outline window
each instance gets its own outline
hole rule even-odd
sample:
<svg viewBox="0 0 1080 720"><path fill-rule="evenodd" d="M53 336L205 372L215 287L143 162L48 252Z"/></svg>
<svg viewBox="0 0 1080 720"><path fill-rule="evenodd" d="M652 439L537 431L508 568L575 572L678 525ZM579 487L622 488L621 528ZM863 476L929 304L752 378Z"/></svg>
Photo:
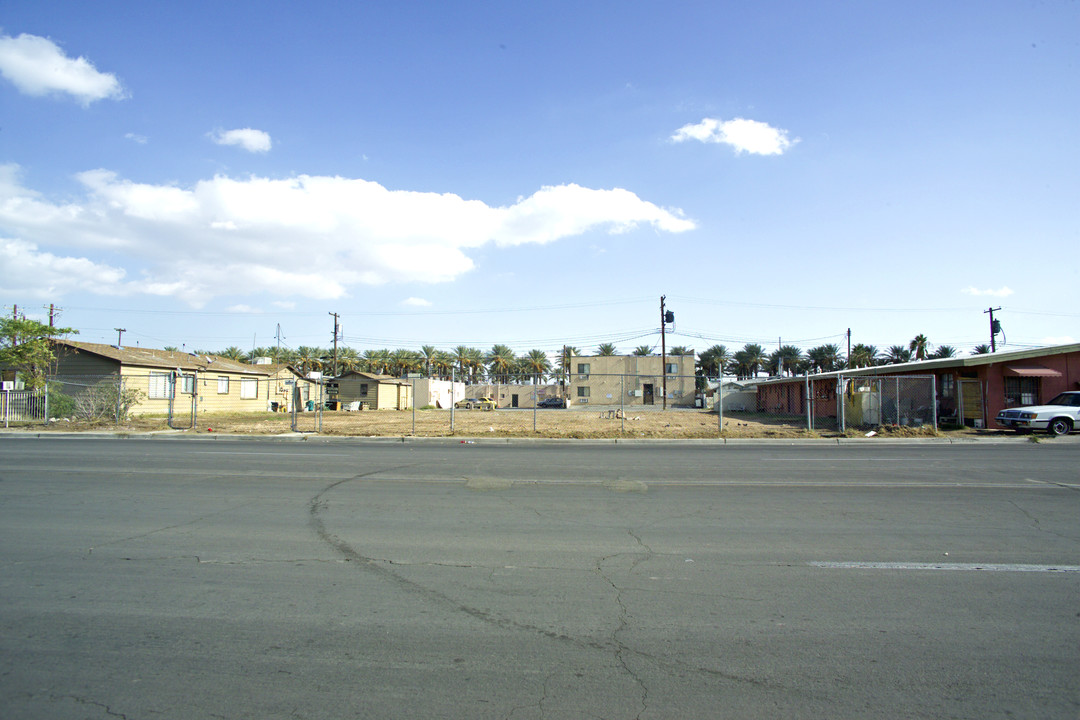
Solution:
<svg viewBox="0 0 1080 720"><path fill-rule="evenodd" d="M577 386L577 397L582 398L586 398L590 396L590 387L586 386Z"/></svg>
<svg viewBox="0 0 1080 720"><path fill-rule="evenodd" d="M368 384L363 382L360 386L359 394L365 396L368 394Z"/></svg>
<svg viewBox="0 0 1080 720"><path fill-rule="evenodd" d="M149 376L148 397L151 399L167 399L172 397L173 386L172 373L164 372L150 372Z"/></svg>
<svg viewBox="0 0 1080 720"><path fill-rule="evenodd" d="M1005 382L1005 394L1006 406L1023 405L1034 405L1038 403L1040 384L1040 378L1016 377L1006 377Z"/></svg>
<svg viewBox="0 0 1080 720"><path fill-rule="evenodd" d="M579 363L577 366L577 374L587 376L590 372L590 363Z"/></svg>
<svg viewBox="0 0 1080 720"><path fill-rule="evenodd" d="M180 378L181 383L180 390L181 394L194 394L195 386L195 379L194 375L181 375Z"/></svg>
<svg viewBox="0 0 1080 720"><path fill-rule="evenodd" d="M229 378L226 376L219 376L217 382L217 394L228 394L229 390Z"/></svg>
<svg viewBox="0 0 1080 720"><path fill-rule="evenodd" d="M240 395L241 399L254 399L258 397L258 380L254 378L241 378L240 385Z"/></svg>
<svg viewBox="0 0 1080 720"><path fill-rule="evenodd" d="M677 375L679 371L678 363L667 363L665 373L669 375Z"/></svg>
<svg viewBox="0 0 1080 720"><path fill-rule="evenodd" d="M939 377L942 397L950 398L954 396L955 392L955 376L950 373L948 374L944 374Z"/></svg>

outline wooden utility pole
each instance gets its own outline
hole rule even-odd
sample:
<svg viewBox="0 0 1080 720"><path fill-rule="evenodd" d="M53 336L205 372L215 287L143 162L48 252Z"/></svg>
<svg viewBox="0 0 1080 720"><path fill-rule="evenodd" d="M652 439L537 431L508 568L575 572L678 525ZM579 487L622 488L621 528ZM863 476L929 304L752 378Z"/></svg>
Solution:
<svg viewBox="0 0 1080 720"><path fill-rule="evenodd" d="M991 340L991 352L996 352L996 333L1000 330L999 325L995 323L993 313L1002 309L1001 307L995 308L992 307L985 311L984 314L989 313L990 320Z"/></svg>
<svg viewBox="0 0 1080 720"><path fill-rule="evenodd" d="M339 314L335 312L329 312L328 314L334 316L333 357L333 376L338 377L338 345L339 327L338 320Z"/></svg>
<svg viewBox="0 0 1080 720"><path fill-rule="evenodd" d="M665 302L666 296L662 295L660 299L661 338L662 356L662 408L666 410L667 391L666 378L667 373L666 368L666 325Z"/></svg>
<svg viewBox="0 0 1080 720"><path fill-rule="evenodd" d="M118 338L117 345L118 349L122 347L122 333L127 330L123 328L114 328L118 333Z"/></svg>

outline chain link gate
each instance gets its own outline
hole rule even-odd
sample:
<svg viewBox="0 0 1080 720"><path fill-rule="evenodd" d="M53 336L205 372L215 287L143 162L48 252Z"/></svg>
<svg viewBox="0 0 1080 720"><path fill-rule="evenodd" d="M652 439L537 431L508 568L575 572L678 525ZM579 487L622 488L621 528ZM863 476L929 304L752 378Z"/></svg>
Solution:
<svg viewBox="0 0 1080 720"><path fill-rule="evenodd" d="M311 397L305 401L299 384L292 384L291 411L291 428L293 432L305 432L316 433L322 431L322 415L324 403L324 386L321 380L317 385L318 389L317 394L312 387Z"/></svg>
<svg viewBox="0 0 1080 720"><path fill-rule="evenodd" d="M840 431L888 426L919 428L926 426L937 428L936 377L932 375L856 376L845 377L841 374L837 379L837 405Z"/></svg>

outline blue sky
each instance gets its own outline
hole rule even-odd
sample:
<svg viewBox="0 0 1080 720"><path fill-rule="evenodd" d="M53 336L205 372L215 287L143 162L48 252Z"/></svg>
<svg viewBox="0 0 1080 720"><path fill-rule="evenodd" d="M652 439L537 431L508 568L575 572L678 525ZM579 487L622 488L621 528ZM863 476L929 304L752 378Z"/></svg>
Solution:
<svg viewBox="0 0 1080 720"><path fill-rule="evenodd" d="M363 349L509 345L519 352L613 342L623 351L659 343L659 297L677 314L667 342L691 347L842 343L905 344L917 333L964 351L989 339L987 307L999 308L1008 349L1080 341L1078 248L1080 239L1080 2L458 3L80 3L7 1L0 13L0 304L42 319L53 302L85 341L114 342L122 326L125 344L211 349L275 345L278 324L285 346L332 345L333 311L340 314L344 344Z"/></svg>

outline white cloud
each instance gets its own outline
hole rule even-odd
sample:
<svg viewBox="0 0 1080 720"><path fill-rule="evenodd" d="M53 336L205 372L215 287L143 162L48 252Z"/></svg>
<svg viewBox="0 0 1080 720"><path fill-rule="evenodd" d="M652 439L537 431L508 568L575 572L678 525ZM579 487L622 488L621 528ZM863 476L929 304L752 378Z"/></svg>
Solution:
<svg viewBox="0 0 1080 720"><path fill-rule="evenodd" d="M147 144L148 140L146 136L130 132L125 134L125 138L139 144Z"/></svg>
<svg viewBox="0 0 1080 720"><path fill-rule="evenodd" d="M798 142L798 138L790 140L787 130L772 127L764 122L740 118L727 121L711 118L704 118L700 123L688 124L678 129L670 138L676 142L694 140L706 143L717 143L729 145L735 149L736 153L746 153L762 155L781 155Z"/></svg>
<svg viewBox="0 0 1080 720"><path fill-rule="evenodd" d="M678 211L661 208L624 189L597 190L574 185L546 187L508 206L496 207L448 193L392 191L374 182L359 179L303 175L286 179L213 177L185 187L132 182L104 169L79 173L86 192L82 199L55 205L21 183L17 165L0 166L0 233L24 243L22 253L43 263L72 261L73 282L61 289L87 288L95 292L173 296L199 307L218 294L266 293L272 297L341 298L353 285L452 281L474 268L470 252L482 246L504 247L555 242L592 232L624 233L641 226L660 232L682 232L696 227ZM120 259L129 272L103 265L101 279L84 284L77 263L90 263L94 250Z"/></svg>
<svg viewBox="0 0 1080 720"><path fill-rule="evenodd" d="M1014 291L1006 286L996 290L994 289L979 289L973 286L969 286L968 288L964 288L962 292L969 295L976 296L1006 297L1014 294Z"/></svg>
<svg viewBox="0 0 1080 720"><path fill-rule="evenodd" d="M238 146L250 152L257 153L266 153L272 148L272 141L269 134L260 130L249 128L242 128L225 131L219 130L208 134L212 141L220 145Z"/></svg>
<svg viewBox="0 0 1080 720"><path fill-rule="evenodd" d="M21 92L33 96L41 96L51 94L68 94L76 98L85 106L95 101L108 98L121 99L126 96L118 79L112 74L99 72L85 57L69 58L58 45L47 38L21 33L18 37L0 36L0 74L15 85Z"/></svg>
<svg viewBox="0 0 1080 720"><path fill-rule="evenodd" d="M401 303L406 306L417 307L429 307L433 304L431 302L421 298L415 297L410 297L405 300Z"/></svg>
<svg viewBox="0 0 1080 720"><path fill-rule="evenodd" d="M227 311L231 312L249 314L256 314L261 313L261 309L245 304L238 304L227 307Z"/></svg>
<svg viewBox="0 0 1080 720"><path fill-rule="evenodd" d="M41 250L34 243L16 239L0 238L0 266L5 270L0 275L0 292L15 296L29 296L40 299L47 299L77 290L84 290L103 295L121 295L126 273L123 269L92 261L84 257L61 257Z"/></svg>

